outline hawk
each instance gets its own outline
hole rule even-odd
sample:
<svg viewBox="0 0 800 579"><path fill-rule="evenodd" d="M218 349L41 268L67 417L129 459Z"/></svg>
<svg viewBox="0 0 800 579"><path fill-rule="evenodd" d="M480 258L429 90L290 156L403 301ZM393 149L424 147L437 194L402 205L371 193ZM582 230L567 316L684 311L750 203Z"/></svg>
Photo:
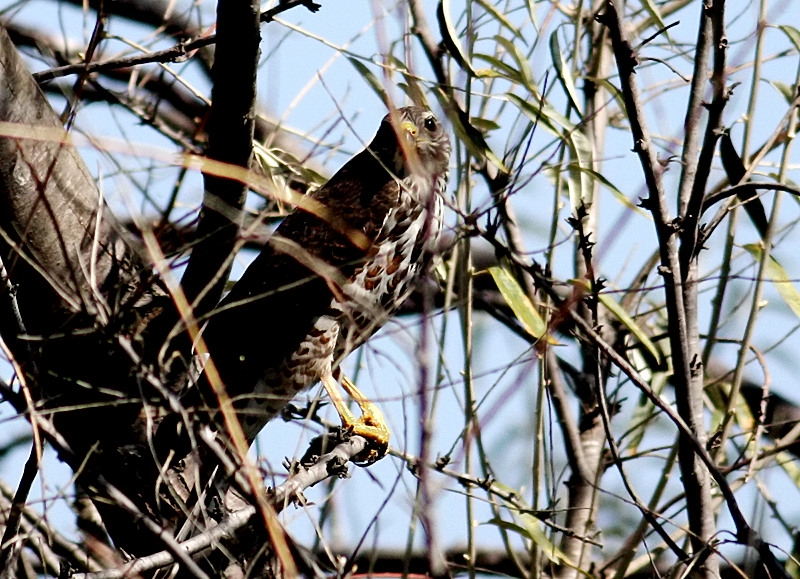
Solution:
<svg viewBox="0 0 800 579"><path fill-rule="evenodd" d="M310 195L311 201L286 217L258 257L252 263L209 320L203 336L228 394L233 398L248 442L298 393L321 381L339 412L344 427L368 438L382 455L388 444L389 434L380 411L338 369L340 362L385 324L428 272L433 250L442 228L442 208L448 173L450 141L440 121L426 108L410 106L388 113L370 144L342 167L325 185ZM361 418L353 417L337 386L337 381L361 408ZM231 340L237 340L236 354L218 358L214 352L231 351ZM254 333L266 333L253 340Z"/></svg>

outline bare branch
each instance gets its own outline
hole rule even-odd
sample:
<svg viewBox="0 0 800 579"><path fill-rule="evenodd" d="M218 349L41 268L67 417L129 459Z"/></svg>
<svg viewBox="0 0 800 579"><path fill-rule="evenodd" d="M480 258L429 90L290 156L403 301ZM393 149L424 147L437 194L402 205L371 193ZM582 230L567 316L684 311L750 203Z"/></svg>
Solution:
<svg viewBox="0 0 800 579"><path fill-rule="evenodd" d="M223 0L218 4L216 53L212 73L212 108L209 121L209 142L208 155L210 159L247 169L250 163L254 130L256 83L260 38L260 2L254 0L246 4L235 0ZM184 293L195 309L194 317L200 317L211 309L220 298L231 267L242 218L241 214L248 188L240 182L206 174L204 199L198 226L199 242L194 248L181 282Z"/></svg>
<svg viewBox="0 0 800 579"><path fill-rule="evenodd" d="M3 548L0 552L0 570L5 569L7 571L16 567L15 560L21 551L22 545L15 540L21 520L24 506L34 480L38 473L40 454L41 449L37 448L36 440L33 442L29 457L23 469L22 477L11 503L11 507L5 521L6 526L0 544ZM4 572L0 571L0 577L5 577Z"/></svg>
<svg viewBox="0 0 800 579"><path fill-rule="evenodd" d="M314 465L307 467L298 467L297 471L271 492L271 501L276 511L280 512L285 505L299 500L303 491L333 476L340 476L343 466L366 449L367 443L365 439L357 436L339 444L331 451L319 457ZM198 535L181 543L176 547L186 556L197 553L226 539L232 539L237 531L249 523L258 510L255 506L250 505L229 514L218 524ZM72 575L72 579L120 579L167 566L175 562L175 550L166 550L152 555L135 559L118 568L100 572Z"/></svg>
<svg viewBox="0 0 800 579"><path fill-rule="evenodd" d="M3 206L0 222L2 259L10 279L17 289L19 306L27 332L45 335L63 327L63 323L78 311L94 312L105 307L97 301L99 293L119 290L119 263L125 259L125 249L117 235L115 222L106 210L92 178L53 111L19 57L5 30L0 32L0 94L0 122L4 123L1 133L8 137L0 139L0 190ZM16 328L2 328L4 335L13 336Z"/></svg>
<svg viewBox="0 0 800 579"><path fill-rule="evenodd" d="M702 386L702 366L697 328L696 262L684 269L679 254L678 237L681 231L680 224L671 218L654 148L646 125L638 86L635 77L635 68L638 63L636 54L625 36L622 18L613 1L607 1L602 21L608 26L621 83L624 100L634 142L634 149L639 157L650 197L641 203L652 212L658 237L661 260L660 274L664 277L672 357L675 373L676 400L680 416L687 423L691 438L684 433L679 459L686 491L693 547L696 555L704 557L715 532L710 480L700 461L702 457L696 454L695 441L705 453L704 446L706 436L703 415ZM717 574L718 559L710 556L705 567L706 576L711 577ZM737 523L745 523L743 518Z"/></svg>

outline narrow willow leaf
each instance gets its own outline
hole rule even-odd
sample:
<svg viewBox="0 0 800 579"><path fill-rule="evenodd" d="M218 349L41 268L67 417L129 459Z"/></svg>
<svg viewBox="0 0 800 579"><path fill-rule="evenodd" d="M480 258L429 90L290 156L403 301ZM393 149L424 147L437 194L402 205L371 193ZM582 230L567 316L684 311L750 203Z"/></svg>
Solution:
<svg viewBox="0 0 800 579"><path fill-rule="evenodd" d="M663 19L655 3L651 0L644 0L643 4L646 10L649 14L653 20L657 22L659 29L662 29L666 27L665 21Z"/></svg>
<svg viewBox="0 0 800 579"><path fill-rule="evenodd" d="M598 181L608 189L619 203L623 205L627 208L636 212L644 218L652 220L652 214L644 210L632 201L620 190L602 174L589 168L584 168L580 167L579 170L589 175L593 179Z"/></svg>
<svg viewBox="0 0 800 579"><path fill-rule="evenodd" d="M599 302L606 307L631 333L648 351L654 357L658 364L661 364L662 356L660 350L657 348L648 335L613 297L607 293L600 292L598 295ZM584 280L575 280L574 283L579 284L588 290L588 283Z"/></svg>
<svg viewBox="0 0 800 579"><path fill-rule="evenodd" d="M488 2L485 0L477 0L477 3L494 19L502 26L511 32L517 38L524 42L524 38L521 33L507 18L502 12L497 9L493 2Z"/></svg>
<svg viewBox="0 0 800 579"><path fill-rule="evenodd" d="M451 18L450 0L440 0L437 11L437 15L439 23L440 31L443 37L443 41L452 54L451 55L464 69L474 76L475 72L466 53L460 43L459 36Z"/></svg>
<svg viewBox="0 0 800 579"><path fill-rule="evenodd" d="M525 81L519 71L502 60L490 55L479 53L474 54L475 60L481 60L488 63L491 67L489 70L482 68L475 71L476 76L483 77L495 77L500 76L508 79L515 84L524 85Z"/></svg>
<svg viewBox="0 0 800 579"><path fill-rule="evenodd" d="M770 255L765 267L765 275L774 285L780 296L798 318L800 318L800 295L791 280L784 268ZM748 244L743 247L757 260L761 261L763 257L763 247L756 244Z"/></svg>
<svg viewBox="0 0 800 579"><path fill-rule="evenodd" d="M541 552L546 557L552 562L556 564L566 564L567 566L574 567L565 554L559 549L555 545L547 536L542 529L540 521L534 516L528 513L521 513L511 510L513 516L525 529L529 538L534 542Z"/></svg>
<svg viewBox="0 0 800 579"><path fill-rule="evenodd" d="M580 102L573 78L568 64L565 60L558 37L558 29L550 35L550 45L551 57L557 73L558 78L562 85L572 106L578 114L582 118L581 110L578 103Z"/></svg>
<svg viewBox="0 0 800 579"><path fill-rule="evenodd" d="M612 95L616 102L618 107L622 111L626 110L626 104L625 106L624 96L620 88L615 85L607 79L597 79L596 81L598 86L602 86L604 88Z"/></svg>
<svg viewBox="0 0 800 579"><path fill-rule="evenodd" d="M734 186L741 183L747 172L743 161L732 141L729 132L725 131L721 136L719 140L720 155L723 167L728 178L730 185ZM739 191L736 196L738 200L743 206L751 221L758 231L761 238L764 239L767 233L768 225L768 220L764 206L756 191Z"/></svg>
<svg viewBox="0 0 800 579"><path fill-rule="evenodd" d="M790 454L786 452L781 452L775 457L776 461L783 469L796 487L800 488L800 466L798 466L796 459Z"/></svg>
<svg viewBox="0 0 800 579"><path fill-rule="evenodd" d="M497 34L494 39L498 44L502 46L505 50L514 60L522 80L522 84L528 88L533 93L537 92L537 88L533 77L533 73L526 55L521 52L518 44Z"/></svg>
<svg viewBox="0 0 800 579"><path fill-rule="evenodd" d="M507 500L502 500L516 522L508 522L496 517L488 522L517 533L522 536L530 539L551 562L574 567L564 553L556 547L543 530L539 519L531 513L520 509L520 505ZM508 497L520 495L515 490L495 480L491 487L501 490Z"/></svg>
<svg viewBox="0 0 800 579"><path fill-rule="evenodd" d="M569 166L568 186L570 193L570 199L573 212L577 213L577 209L582 205L587 207L591 205L593 200L593 185L591 175L583 170L592 168L592 145L580 129L577 128L569 134L569 147L572 159Z"/></svg>
<svg viewBox="0 0 800 579"><path fill-rule="evenodd" d="M473 117L470 121L473 126L482 131L486 132L500 129L500 125L496 122L492 120L480 117Z"/></svg>
<svg viewBox="0 0 800 579"><path fill-rule="evenodd" d="M490 519L487 523L518 534L521 536L531 540L538 548L538 550L554 564L566 564L573 567L566 556L547 536L541 528L541 525L538 519L532 515L525 513L521 513L512 507L508 507L518 522L514 523L498 518Z"/></svg>
<svg viewBox="0 0 800 579"><path fill-rule="evenodd" d="M507 270L499 266L493 266L489 271L505 300L527 332L537 339L543 337L547 329L546 324L517 281Z"/></svg>
<svg viewBox="0 0 800 579"><path fill-rule="evenodd" d="M539 28L538 20L536 14L536 0L527 0L526 3L527 8L530 19L533 25L534 29L538 34Z"/></svg>
<svg viewBox="0 0 800 579"><path fill-rule="evenodd" d="M457 118L452 125L453 130L459 140L466 144L471 154L478 158L485 158L502 172L507 173L510 172L503 162L492 150L489 146L480 130L472 125L466 126L463 125L460 118Z"/></svg>
<svg viewBox="0 0 800 579"><path fill-rule="evenodd" d="M475 74L477 78L507 78L507 76L493 69L481 68L477 68L479 69L475 69Z"/></svg>
<svg viewBox="0 0 800 579"><path fill-rule="evenodd" d="M391 101L388 100L388 95L379 79L360 61L356 58L348 57L348 59L360 75L385 104Z"/></svg>
<svg viewBox="0 0 800 579"><path fill-rule="evenodd" d="M781 25L777 27L783 31L794 45L796 50L800 51L800 31L793 27L788 25Z"/></svg>
<svg viewBox="0 0 800 579"><path fill-rule="evenodd" d="M526 529L520 525L504 520L500 518L492 518L483 524L493 525L505 530L507 530L516 533L521 536L526 537L528 536Z"/></svg>
<svg viewBox="0 0 800 579"><path fill-rule="evenodd" d="M570 131L574 129L574 124L546 103L542 104L537 100L531 103L512 93L507 93L506 96L509 101L520 109L521 112L534 122L538 121L542 126L552 133L559 137L563 137L563 129Z"/></svg>
<svg viewBox="0 0 800 579"><path fill-rule="evenodd" d="M786 83L779 81L770 81L769 83L787 102L787 104L791 104L793 102L795 95L795 87Z"/></svg>

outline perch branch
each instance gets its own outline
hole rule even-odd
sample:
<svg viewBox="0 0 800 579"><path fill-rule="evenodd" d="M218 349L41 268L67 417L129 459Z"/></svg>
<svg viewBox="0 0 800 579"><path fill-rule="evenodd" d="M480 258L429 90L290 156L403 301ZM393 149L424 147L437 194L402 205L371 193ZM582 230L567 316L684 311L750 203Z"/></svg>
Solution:
<svg viewBox="0 0 800 579"><path fill-rule="evenodd" d="M279 512L286 505L299 499L303 490L307 489L332 476L338 476L342 465L364 451L367 445L366 439L355 436L338 445L331 451L323 455L311 467L301 467L284 482L272 491L272 500L275 510ZM257 508L251 504L239 510L229 514L217 525L192 538L177 545L181 553L187 557L211 546L226 538L232 538L237 530L245 526L257 512ZM96 573L80 573L72 575L70 579L120 579L167 566L175 562L175 554L168 549L160 552L133 560L120 567Z"/></svg>

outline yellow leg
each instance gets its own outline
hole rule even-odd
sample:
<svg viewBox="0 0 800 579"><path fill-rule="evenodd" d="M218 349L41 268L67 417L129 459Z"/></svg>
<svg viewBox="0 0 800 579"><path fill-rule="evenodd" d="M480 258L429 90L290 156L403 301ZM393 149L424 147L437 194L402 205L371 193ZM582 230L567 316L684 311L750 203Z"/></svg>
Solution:
<svg viewBox="0 0 800 579"><path fill-rule="evenodd" d="M358 405L361 411L361 415L358 419L352 414L343 397L336 380L332 374L328 374L322 377L321 381L341 418L343 427L351 431L356 435L362 436L372 443L368 457L363 459L359 456L359 461L371 463L383 456L387 450L390 437L390 433L384 417L380 409L363 394L352 381L342 374L340 380L341 386L352 398Z"/></svg>

